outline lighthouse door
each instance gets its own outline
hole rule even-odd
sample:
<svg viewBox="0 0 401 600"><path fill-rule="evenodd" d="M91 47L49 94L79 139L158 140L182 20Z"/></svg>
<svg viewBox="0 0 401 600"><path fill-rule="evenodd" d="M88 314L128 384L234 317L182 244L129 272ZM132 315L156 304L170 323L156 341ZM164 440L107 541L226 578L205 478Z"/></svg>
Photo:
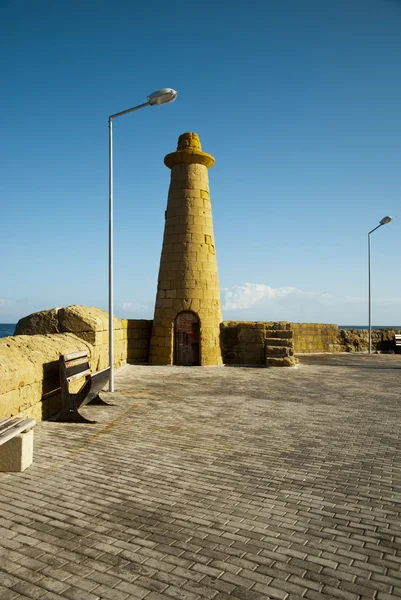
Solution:
<svg viewBox="0 0 401 600"><path fill-rule="evenodd" d="M199 320L196 314L192 312L186 311L178 314L175 320L174 337L174 365L193 366L200 364L199 349Z"/></svg>

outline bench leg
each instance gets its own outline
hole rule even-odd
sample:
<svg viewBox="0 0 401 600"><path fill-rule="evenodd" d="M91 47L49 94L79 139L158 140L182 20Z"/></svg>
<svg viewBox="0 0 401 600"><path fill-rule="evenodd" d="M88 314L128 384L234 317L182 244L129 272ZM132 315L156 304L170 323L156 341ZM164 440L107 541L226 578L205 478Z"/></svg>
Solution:
<svg viewBox="0 0 401 600"><path fill-rule="evenodd" d="M113 405L101 399L99 395L97 395L95 396L87 402L84 401L84 402L82 405L88 406L86 405L98 405L113 406Z"/></svg>
<svg viewBox="0 0 401 600"><path fill-rule="evenodd" d="M0 472L22 472L32 464L33 460L33 429L30 430L17 436L0 446Z"/></svg>

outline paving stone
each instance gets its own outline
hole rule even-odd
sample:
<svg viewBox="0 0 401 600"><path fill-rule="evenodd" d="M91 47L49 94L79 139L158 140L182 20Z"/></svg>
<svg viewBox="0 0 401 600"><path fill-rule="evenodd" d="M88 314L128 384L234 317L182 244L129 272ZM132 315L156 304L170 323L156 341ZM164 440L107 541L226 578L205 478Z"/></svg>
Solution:
<svg viewBox="0 0 401 600"><path fill-rule="evenodd" d="M13 600L21 597L19 593L7 587L3 587L3 585L0 585L0 600Z"/></svg>
<svg viewBox="0 0 401 600"><path fill-rule="evenodd" d="M128 594L141 599L146 597L145 596L149 594L149 590L133 583L124 582L120 582L115 588Z"/></svg>
<svg viewBox="0 0 401 600"><path fill-rule="evenodd" d="M103 584L96 587L92 592L100 597L98 598L109 600L126 600L129 596L129 594Z"/></svg>
<svg viewBox="0 0 401 600"><path fill-rule="evenodd" d="M76 587L70 587L62 593L63 596L72 600L98 600L99 596L95 594L91 593L86 590L80 589Z"/></svg>
<svg viewBox="0 0 401 600"><path fill-rule="evenodd" d="M114 406L86 407L83 412L98 422L92 426L44 422L35 427L35 462L22 474L0 474L0 600L27 598L84 600L178 599L297 600L302 597L312 600L401 598L401 506L396 497L401 487L401 408L399 404L399 356L310 356L302 356L299 369L278 371L267 369L127 366L116 375L116 394L103 393Z"/></svg>
<svg viewBox="0 0 401 600"><path fill-rule="evenodd" d="M39 598L44 595L46 591L45 589L34 584L24 581L20 581L11 587L13 590L23 596L34 599Z"/></svg>

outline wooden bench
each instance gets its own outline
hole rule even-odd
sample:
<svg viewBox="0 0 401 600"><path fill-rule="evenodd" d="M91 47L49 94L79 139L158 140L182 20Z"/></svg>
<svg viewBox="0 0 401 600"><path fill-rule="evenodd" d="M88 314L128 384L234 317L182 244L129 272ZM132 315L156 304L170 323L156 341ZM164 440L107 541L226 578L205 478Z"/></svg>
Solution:
<svg viewBox="0 0 401 600"><path fill-rule="evenodd" d="M395 334L395 352L397 353L401 353L401 334Z"/></svg>
<svg viewBox="0 0 401 600"><path fill-rule="evenodd" d="M17 417L0 419L0 471L7 472L21 472L31 465L33 460L33 428L37 422L33 419L28 419Z"/></svg>
<svg viewBox="0 0 401 600"><path fill-rule="evenodd" d="M78 408L90 404L101 404L106 405L109 404L100 399L98 395L107 382L109 378L110 369L108 368L92 375L89 364L89 356L87 351L82 351L59 356L59 362L60 384L61 388L62 404L61 412L57 415L56 420L66 422L96 423L80 415ZM77 393L70 393L70 385L81 379L85 380Z"/></svg>

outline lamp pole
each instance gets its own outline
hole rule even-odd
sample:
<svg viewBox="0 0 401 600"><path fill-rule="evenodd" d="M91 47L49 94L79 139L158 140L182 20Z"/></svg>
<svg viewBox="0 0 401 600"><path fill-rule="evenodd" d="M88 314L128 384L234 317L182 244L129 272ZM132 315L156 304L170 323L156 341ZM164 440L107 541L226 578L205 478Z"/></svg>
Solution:
<svg viewBox="0 0 401 600"><path fill-rule="evenodd" d="M171 103L177 98L177 92L170 88L163 88L149 95L147 102L109 116L108 122L109 130L109 364L110 368L109 383L109 391L114 393L114 296L113 273L113 148L112 125L113 119L148 106L154 106Z"/></svg>
<svg viewBox="0 0 401 600"><path fill-rule="evenodd" d="M370 235L376 230L382 226L388 223L392 220L392 216L386 216L380 221L379 225L375 227L375 228L368 232L368 293L369 315L369 354L373 353L372 352L372 347L371 324L371 248Z"/></svg>

